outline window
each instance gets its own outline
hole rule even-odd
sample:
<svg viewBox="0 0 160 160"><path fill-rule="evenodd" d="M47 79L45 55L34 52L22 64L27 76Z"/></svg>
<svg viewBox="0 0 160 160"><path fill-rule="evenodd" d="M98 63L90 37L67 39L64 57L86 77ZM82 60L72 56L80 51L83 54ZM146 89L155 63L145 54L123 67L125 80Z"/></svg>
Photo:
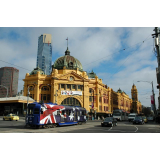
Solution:
<svg viewBox="0 0 160 160"><path fill-rule="evenodd" d="M39 109L37 108L34 109L34 114L39 114Z"/></svg>
<svg viewBox="0 0 160 160"><path fill-rule="evenodd" d="M64 88L64 84L61 84L61 88Z"/></svg>
<svg viewBox="0 0 160 160"><path fill-rule="evenodd" d="M57 115L60 116L60 112L61 111L57 110Z"/></svg>
<svg viewBox="0 0 160 160"><path fill-rule="evenodd" d="M44 86L40 89L43 91L49 91L49 88L46 86Z"/></svg>
<svg viewBox="0 0 160 160"><path fill-rule="evenodd" d="M78 85L78 89L80 89L80 85Z"/></svg>
<svg viewBox="0 0 160 160"><path fill-rule="evenodd" d="M29 108L28 113L29 114L33 114L33 108Z"/></svg>
<svg viewBox="0 0 160 160"><path fill-rule="evenodd" d="M69 115L69 110L66 110L66 115Z"/></svg>
<svg viewBox="0 0 160 160"><path fill-rule="evenodd" d="M67 84L67 89L70 89L71 87L71 85L69 84Z"/></svg>
<svg viewBox="0 0 160 160"><path fill-rule="evenodd" d="M77 87L74 85L72 85L72 89L75 89Z"/></svg>

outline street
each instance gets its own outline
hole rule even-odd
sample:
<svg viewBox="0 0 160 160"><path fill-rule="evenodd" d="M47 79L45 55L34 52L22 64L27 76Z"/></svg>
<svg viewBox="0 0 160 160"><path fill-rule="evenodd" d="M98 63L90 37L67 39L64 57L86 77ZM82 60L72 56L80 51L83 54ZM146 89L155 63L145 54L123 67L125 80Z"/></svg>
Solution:
<svg viewBox="0 0 160 160"><path fill-rule="evenodd" d="M20 120L18 121L3 121L2 117L0 117L0 133L160 133L160 124L150 121L147 123L143 125L133 125L132 122L125 121L121 122L118 122L118 125L113 127L101 127L101 121L99 120L91 121L87 121L87 123L85 124L80 125L64 126L53 128L46 128L40 129L26 128L24 127L25 125L24 117L20 117Z"/></svg>

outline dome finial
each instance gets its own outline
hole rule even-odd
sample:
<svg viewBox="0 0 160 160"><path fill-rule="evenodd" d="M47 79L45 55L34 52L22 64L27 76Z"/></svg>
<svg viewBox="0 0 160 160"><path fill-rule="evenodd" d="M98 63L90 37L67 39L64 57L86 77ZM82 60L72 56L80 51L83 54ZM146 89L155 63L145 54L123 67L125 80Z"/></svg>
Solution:
<svg viewBox="0 0 160 160"><path fill-rule="evenodd" d="M66 40L67 40L67 50L65 51L65 55L70 55L70 52L68 48L68 36Z"/></svg>

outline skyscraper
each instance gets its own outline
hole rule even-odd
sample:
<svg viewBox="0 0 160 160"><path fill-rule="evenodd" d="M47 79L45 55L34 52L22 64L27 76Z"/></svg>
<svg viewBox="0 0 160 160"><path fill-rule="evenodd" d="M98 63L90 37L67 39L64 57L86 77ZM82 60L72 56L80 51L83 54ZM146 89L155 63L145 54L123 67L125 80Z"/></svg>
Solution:
<svg viewBox="0 0 160 160"><path fill-rule="evenodd" d="M52 65L52 50L51 39L51 35L49 34L42 34L42 35L38 37L38 46L37 61L37 67L41 68L47 76L48 75L51 73Z"/></svg>
<svg viewBox="0 0 160 160"><path fill-rule="evenodd" d="M11 67L4 67L0 68L0 98L6 97L7 93L7 88L8 90L8 97L12 97L17 95L18 85L19 70L15 68Z"/></svg>

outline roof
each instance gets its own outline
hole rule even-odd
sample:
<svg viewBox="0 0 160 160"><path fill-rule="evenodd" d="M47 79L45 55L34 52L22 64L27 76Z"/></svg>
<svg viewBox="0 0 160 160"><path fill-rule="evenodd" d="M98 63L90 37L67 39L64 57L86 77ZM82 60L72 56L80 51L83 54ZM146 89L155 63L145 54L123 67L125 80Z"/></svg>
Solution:
<svg viewBox="0 0 160 160"><path fill-rule="evenodd" d="M34 70L29 74L32 75L37 74L38 70L40 73L40 74L44 75L44 73L41 68L37 67L38 68L34 68Z"/></svg>
<svg viewBox="0 0 160 160"><path fill-rule="evenodd" d="M10 97L4 98L0 98L0 103L11 103L14 102L12 103L16 102L23 103L27 103L27 96L19 96L15 97ZM31 102L35 102L35 100L29 97L28 102L31 103Z"/></svg>
<svg viewBox="0 0 160 160"><path fill-rule="evenodd" d="M57 70L62 69L63 69L64 66L66 69L71 69L76 70L78 67L79 71L83 71L83 69L82 65L79 60L75 58L72 56L70 56L70 51L68 49L67 47L67 49L64 56L60 57L55 61L54 65L52 65L52 68L59 69Z"/></svg>

